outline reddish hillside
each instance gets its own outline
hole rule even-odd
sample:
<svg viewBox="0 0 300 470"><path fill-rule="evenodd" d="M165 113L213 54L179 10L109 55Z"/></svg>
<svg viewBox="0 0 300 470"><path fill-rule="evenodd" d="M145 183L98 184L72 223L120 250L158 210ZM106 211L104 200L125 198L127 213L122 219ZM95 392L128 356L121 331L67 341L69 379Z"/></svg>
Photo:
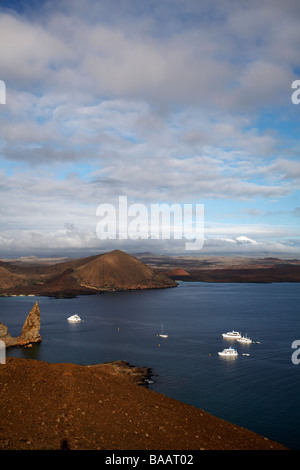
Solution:
<svg viewBox="0 0 300 470"><path fill-rule="evenodd" d="M144 263L133 257L119 250L116 250L111 252L101 255L78 267L72 272L72 277L76 278L81 286L101 290L114 290L140 289L169 287L177 285L167 277L161 273L156 271Z"/></svg>
<svg viewBox="0 0 300 470"><path fill-rule="evenodd" d="M5 295L25 295L32 294L36 295L71 296L98 292L102 291L146 289L155 288L175 287L177 284L162 273L156 271L141 261L119 250L116 250L105 254L49 265L23 266L0 262L0 294Z"/></svg>
<svg viewBox="0 0 300 470"><path fill-rule="evenodd" d="M136 384L136 380L140 381L146 371L137 370L121 362L86 366L64 363L49 363L34 360L9 357L6 364L0 366L0 450L104 450L158 450L175 451L177 455L179 450L285 450L284 446L236 425L217 418L204 411L154 392Z"/></svg>
<svg viewBox="0 0 300 470"><path fill-rule="evenodd" d="M4 289L13 287L20 284L24 283L25 279L24 275L15 273L10 271L9 266L6 266L6 264L2 262L0 262L0 288Z"/></svg>

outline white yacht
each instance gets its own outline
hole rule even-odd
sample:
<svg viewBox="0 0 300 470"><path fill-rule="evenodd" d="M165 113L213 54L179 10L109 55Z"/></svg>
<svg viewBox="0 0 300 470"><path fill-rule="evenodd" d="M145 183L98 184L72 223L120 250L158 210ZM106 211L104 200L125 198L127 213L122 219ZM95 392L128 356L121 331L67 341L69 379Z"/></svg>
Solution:
<svg viewBox="0 0 300 470"><path fill-rule="evenodd" d="M235 357L239 355L238 354L237 350L231 347L227 349L225 349L221 352L219 352L217 353L221 356L231 357Z"/></svg>
<svg viewBox="0 0 300 470"><path fill-rule="evenodd" d="M230 332L224 333L222 334L223 338L232 339L240 339L242 337L241 333L233 330Z"/></svg>
<svg viewBox="0 0 300 470"><path fill-rule="evenodd" d="M237 339L238 342L246 344L251 344L252 342L252 340L251 339L247 337L247 333L246 336L242 336L242 337Z"/></svg>
<svg viewBox="0 0 300 470"><path fill-rule="evenodd" d="M159 332L159 336L163 338L168 338L168 334L163 332L163 325L162 323L161 332L160 334Z"/></svg>
<svg viewBox="0 0 300 470"><path fill-rule="evenodd" d="M70 322L77 323L81 322L81 318L76 314L75 314L71 316L66 319Z"/></svg>

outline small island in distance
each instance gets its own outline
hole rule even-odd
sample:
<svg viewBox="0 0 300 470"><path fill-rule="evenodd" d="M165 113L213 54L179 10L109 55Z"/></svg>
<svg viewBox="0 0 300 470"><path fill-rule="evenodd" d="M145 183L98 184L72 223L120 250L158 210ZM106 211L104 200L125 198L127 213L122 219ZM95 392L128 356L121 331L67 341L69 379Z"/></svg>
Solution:
<svg viewBox="0 0 300 470"><path fill-rule="evenodd" d="M273 257L221 256L214 255L214 256L203 255L195 256L170 256L166 255L156 256L150 253L141 253L136 255L139 259L153 268L159 270L173 280L209 282L249 283L253 282L260 283L285 282L300 282L300 259L289 259Z"/></svg>

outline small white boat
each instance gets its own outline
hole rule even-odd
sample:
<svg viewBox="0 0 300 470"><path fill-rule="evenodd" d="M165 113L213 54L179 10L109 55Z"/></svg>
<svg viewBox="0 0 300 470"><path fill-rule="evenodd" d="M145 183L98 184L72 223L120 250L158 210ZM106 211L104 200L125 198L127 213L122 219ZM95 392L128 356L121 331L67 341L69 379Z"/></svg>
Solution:
<svg viewBox="0 0 300 470"><path fill-rule="evenodd" d="M250 354L248 353L242 353L243 356L250 356Z"/></svg>
<svg viewBox="0 0 300 470"><path fill-rule="evenodd" d="M247 333L246 336L242 336L242 337L237 339L238 342L246 344L251 344L252 342L252 340L251 339L247 337Z"/></svg>
<svg viewBox="0 0 300 470"><path fill-rule="evenodd" d="M230 332L224 333L222 334L223 338L232 339L240 339L242 337L241 333L233 330Z"/></svg>
<svg viewBox="0 0 300 470"><path fill-rule="evenodd" d="M70 322L77 323L81 322L81 318L76 314L75 314L71 316L66 319Z"/></svg>
<svg viewBox="0 0 300 470"><path fill-rule="evenodd" d="M163 325L162 323L161 333L158 335L163 338L168 338L168 334L164 333L163 332Z"/></svg>
<svg viewBox="0 0 300 470"><path fill-rule="evenodd" d="M231 347L226 349L225 348L222 352L218 352L218 355L228 357L237 357L238 355L238 354L237 350Z"/></svg>

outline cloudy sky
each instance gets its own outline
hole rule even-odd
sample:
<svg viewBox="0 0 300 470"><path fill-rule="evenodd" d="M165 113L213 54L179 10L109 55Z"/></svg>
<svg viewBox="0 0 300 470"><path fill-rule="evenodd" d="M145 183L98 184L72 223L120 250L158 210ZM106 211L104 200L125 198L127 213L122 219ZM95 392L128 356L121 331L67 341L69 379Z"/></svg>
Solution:
<svg viewBox="0 0 300 470"><path fill-rule="evenodd" d="M210 253L297 256L300 252L300 140L300 106L292 103L292 82L300 78L300 4L298 0L111 0L8 1L0 0L0 79L6 84L6 104L0 104L0 256L4 258L23 255L87 255L118 248L132 252L185 253L184 240L100 240L97 236L97 207L102 204L117 205L119 196L127 196L129 204L205 204L205 241L199 256Z"/></svg>

